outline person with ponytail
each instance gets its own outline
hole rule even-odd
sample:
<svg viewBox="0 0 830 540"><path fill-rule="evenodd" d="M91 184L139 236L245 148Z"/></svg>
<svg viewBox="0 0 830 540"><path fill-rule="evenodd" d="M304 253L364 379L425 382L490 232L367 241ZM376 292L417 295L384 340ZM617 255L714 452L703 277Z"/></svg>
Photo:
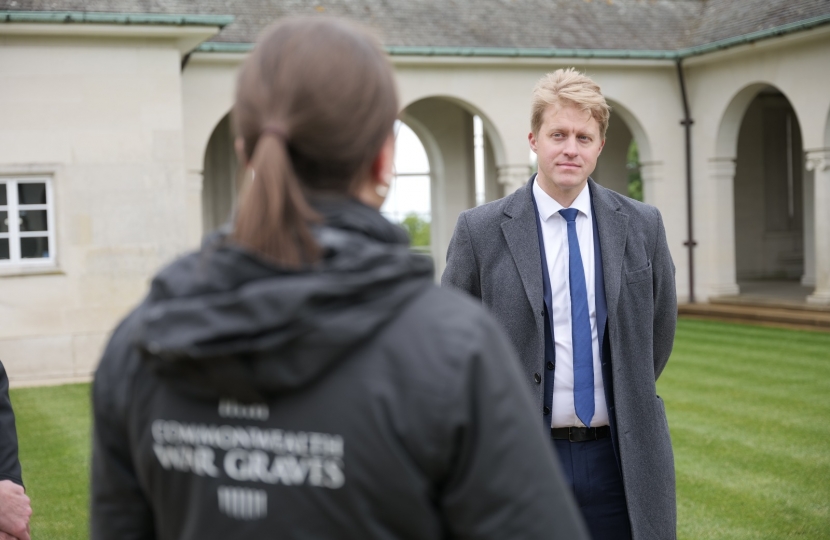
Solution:
<svg viewBox="0 0 830 540"><path fill-rule="evenodd" d="M91 495L91 538L96 539L435 539L584 539L585 529L527 397L513 348L494 320L470 300L434 285L431 259L411 252L405 232L378 213L393 175L394 126L398 105L392 70L379 44L364 29L340 20L316 17L284 20L266 30L241 68L232 117L244 180L231 225L208 237L199 251L183 256L155 276L148 297L116 328L96 372L93 390L94 426Z"/></svg>

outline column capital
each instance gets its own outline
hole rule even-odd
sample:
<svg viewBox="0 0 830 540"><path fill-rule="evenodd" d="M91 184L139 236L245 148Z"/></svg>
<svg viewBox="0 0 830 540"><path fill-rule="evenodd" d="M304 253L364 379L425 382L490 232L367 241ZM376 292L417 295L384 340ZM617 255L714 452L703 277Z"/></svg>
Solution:
<svg viewBox="0 0 830 540"><path fill-rule="evenodd" d="M639 168L642 179L644 183L649 183L662 180L664 178L663 169L664 161L645 161L639 163Z"/></svg>
<svg viewBox="0 0 830 540"><path fill-rule="evenodd" d="M817 149L813 149L805 150L805 168L809 171L825 171L830 170L830 148L821 148Z"/></svg>
<svg viewBox="0 0 830 540"><path fill-rule="evenodd" d="M711 177L722 180L730 181L734 180L736 168L736 157L722 157L713 157L708 159L708 172Z"/></svg>
<svg viewBox="0 0 830 540"><path fill-rule="evenodd" d="M526 183L530 175L530 166L526 164L524 165L509 164L503 165L497 167L497 182L503 186L505 196L514 192Z"/></svg>

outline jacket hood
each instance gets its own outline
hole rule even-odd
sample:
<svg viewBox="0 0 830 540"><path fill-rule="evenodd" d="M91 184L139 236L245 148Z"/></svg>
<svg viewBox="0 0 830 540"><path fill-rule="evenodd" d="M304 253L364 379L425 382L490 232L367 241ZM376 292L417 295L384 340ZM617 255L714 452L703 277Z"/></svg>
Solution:
<svg viewBox="0 0 830 540"><path fill-rule="evenodd" d="M320 198L311 202L324 218L324 224L314 231L324 258L312 269L296 271L279 268L227 241L222 232L208 239L200 252L185 256L162 271L152 282L150 293L138 312L136 345L156 366L158 371L190 386L192 390L213 395L217 391L246 400L298 388L310 382L355 348L366 342L423 290L432 284L432 263L429 258L410 252L406 231L390 223L376 211L353 200L341 198Z"/></svg>

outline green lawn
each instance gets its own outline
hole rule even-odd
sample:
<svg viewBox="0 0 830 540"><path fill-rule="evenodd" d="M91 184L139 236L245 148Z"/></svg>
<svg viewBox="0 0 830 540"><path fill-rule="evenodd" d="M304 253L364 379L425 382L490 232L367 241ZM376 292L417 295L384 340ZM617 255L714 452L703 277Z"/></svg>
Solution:
<svg viewBox="0 0 830 540"><path fill-rule="evenodd" d="M65 386L14 389L10 392L17 423L20 457L27 493L31 499L33 511L31 526L33 540L79 540L88 538L88 501L90 446L90 384L74 384Z"/></svg>
<svg viewBox="0 0 830 540"><path fill-rule="evenodd" d="M657 387L665 400L674 447L678 484L679 536L687 540L738 539L830 538L830 334L699 321L683 320L679 324L673 355Z"/></svg>
<svg viewBox="0 0 830 540"><path fill-rule="evenodd" d="M674 445L678 482L679 535L684 540L727 539L830 539L830 334L817 333L688 320L680 320L673 356L658 385L667 407ZM88 538L89 384L13 390L11 394L17 417L24 477L35 513L31 522L34 540L71 540Z"/></svg>

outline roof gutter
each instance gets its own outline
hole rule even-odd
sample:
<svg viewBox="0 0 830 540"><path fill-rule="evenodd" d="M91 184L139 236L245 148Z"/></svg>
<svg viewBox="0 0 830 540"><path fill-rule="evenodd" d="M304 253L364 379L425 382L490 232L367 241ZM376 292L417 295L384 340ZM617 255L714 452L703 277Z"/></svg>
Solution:
<svg viewBox="0 0 830 540"><path fill-rule="evenodd" d="M210 26L222 28L234 22L234 16L220 15L188 15L166 14L132 13L85 12L67 11L22 11L0 10L0 23L47 23L116 24L192 26Z"/></svg>
<svg viewBox="0 0 830 540"><path fill-rule="evenodd" d="M234 53L249 53L253 48L255 44L251 43L214 42L213 42L204 42L198 46L194 52Z"/></svg>
<svg viewBox="0 0 830 540"><path fill-rule="evenodd" d="M676 58L676 52L667 50L629 50L583 49L533 48L464 47L463 47L386 46L388 54L395 56L437 56L474 57L548 58L589 58L612 59L665 59L672 60Z"/></svg>
<svg viewBox="0 0 830 540"><path fill-rule="evenodd" d="M384 47L387 53L393 56L452 57L543 58L569 58L580 57L584 58L633 59L664 59L673 60L677 57L675 51L627 50L571 49L515 48L489 47L440 47L418 46L402 46L393 45ZM237 43L212 41L203 43L198 47L197 52L236 53L246 53L252 51L254 43Z"/></svg>

